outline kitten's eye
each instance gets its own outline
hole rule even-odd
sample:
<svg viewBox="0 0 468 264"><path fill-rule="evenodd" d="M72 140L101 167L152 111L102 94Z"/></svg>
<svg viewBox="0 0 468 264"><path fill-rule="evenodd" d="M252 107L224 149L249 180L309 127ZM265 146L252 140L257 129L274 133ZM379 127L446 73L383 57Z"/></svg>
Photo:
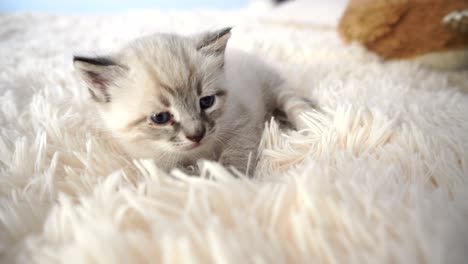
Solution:
<svg viewBox="0 0 468 264"><path fill-rule="evenodd" d="M150 117L153 122L157 124L164 124L170 121L171 119L171 114L168 112L160 112L162 113L154 114Z"/></svg>
<svg viewBox="0 0 468 264"><path fill-rule="evenodd" d="M207 96L200 98L200 105L201 109L205 109L209 108L214 104L215 100L215 96L213 95L209 96Z"/></svg>

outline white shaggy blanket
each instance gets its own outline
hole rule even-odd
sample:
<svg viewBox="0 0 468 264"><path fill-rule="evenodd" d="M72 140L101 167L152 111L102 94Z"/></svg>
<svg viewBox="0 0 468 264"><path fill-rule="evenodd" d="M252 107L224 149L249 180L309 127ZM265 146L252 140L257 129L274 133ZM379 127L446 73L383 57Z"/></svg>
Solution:
<svg viewBox="0 0 468 264"><path fill-rule="evenodd" d="M311 11L311 20L292 20L278 14L263 15L258 11L243 10L230 12L212 11L140 11L110 15L1 14L0 22L0 263L468 263L468 95L464 93L468 79L468 72L438 72L410 62L384 62L356 45L348 47L342 44L334 30L334 23ZM321 111L310 116L308 132L280 131L275 123L267 124L261 145L260 160L254 179L235 178L216 163L207 163L202 177L188 177L177 172L171 177L159 171L151 161L130 161L125 158L117 146L88 121L88 95L73 71L71 60L74 53L86 54L113 50L134 37L157 31L190 33L235 24L230 46L257 53L281 69L299 91L318 102Z"/></svg>

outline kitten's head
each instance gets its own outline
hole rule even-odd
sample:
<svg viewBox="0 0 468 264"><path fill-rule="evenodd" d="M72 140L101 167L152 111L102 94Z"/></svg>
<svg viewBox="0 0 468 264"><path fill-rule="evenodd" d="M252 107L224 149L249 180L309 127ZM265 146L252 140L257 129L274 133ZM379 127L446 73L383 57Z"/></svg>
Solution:
<svg viewBox="0 0 468 264"><path fill-rule="evenodd" d="M214 32L204 33L193 36L185 36L166 34L157 34L135 40L116 54L95 58L74 56L74 65L86 82L92 98L97 104L103 123L122 143L134 157L151 158L157 153L176 154L186 154L205 148L214 142L214 135L219 120L223 114L228 94L224 85L224 53L230 34L230 27Z"/></svg>

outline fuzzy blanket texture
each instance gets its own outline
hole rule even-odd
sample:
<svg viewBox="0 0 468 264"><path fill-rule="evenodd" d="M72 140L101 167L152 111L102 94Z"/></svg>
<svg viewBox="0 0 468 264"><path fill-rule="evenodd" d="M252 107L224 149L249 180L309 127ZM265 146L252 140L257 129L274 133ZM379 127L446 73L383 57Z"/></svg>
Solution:
<svg viewBox="0 0 468 264"><path fill-rule="evenodd" d="M467 71L439 72L410 61L385 62L356 45L344 46L334 30L340 9L290 6L266 13L257 8L234 11L168 11L146 10L115 14L67 14L13 13L0 16L0 263L468 263L468 118ZM132 38L159 31L187 34L231 25L235 26L229 46L258 54L282 71L298 91L318 103L320 109L307 117L309 128L303 131L280 130L275 122L267 123L260 147L259 161L254 178L235 177L215 162L206 162L201 177L189 177L177 171L169 175L160 171L151 160L129 160L105 133L96 128L87 117L95 115L89 106L89 96L72 67L72 54L97 54L114 50Z"/></svg>

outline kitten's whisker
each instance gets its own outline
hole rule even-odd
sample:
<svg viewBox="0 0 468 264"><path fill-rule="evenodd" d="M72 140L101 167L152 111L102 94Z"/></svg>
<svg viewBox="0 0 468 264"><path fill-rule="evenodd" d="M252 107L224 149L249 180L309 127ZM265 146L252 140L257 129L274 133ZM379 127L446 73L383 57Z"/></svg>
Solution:
<svg viewBox="0 0 468 264"><path fill-rule="evenodd" d="M234 136L238 138L250 140L255 141L256 139L255 135L251 135L254 134L250 131L249 131L246 133L239 133L232 131L224 130L220 130L220 132L218 136L219 137L224 140L227 140L232 139L233 135Z"/></svg>
<svg viewBox="0 0 468 264"><path fill-rule="evenodd" d="M226 146L226 143L216 136L214 136L214 140L220 144L223 148Z"/></svg>

